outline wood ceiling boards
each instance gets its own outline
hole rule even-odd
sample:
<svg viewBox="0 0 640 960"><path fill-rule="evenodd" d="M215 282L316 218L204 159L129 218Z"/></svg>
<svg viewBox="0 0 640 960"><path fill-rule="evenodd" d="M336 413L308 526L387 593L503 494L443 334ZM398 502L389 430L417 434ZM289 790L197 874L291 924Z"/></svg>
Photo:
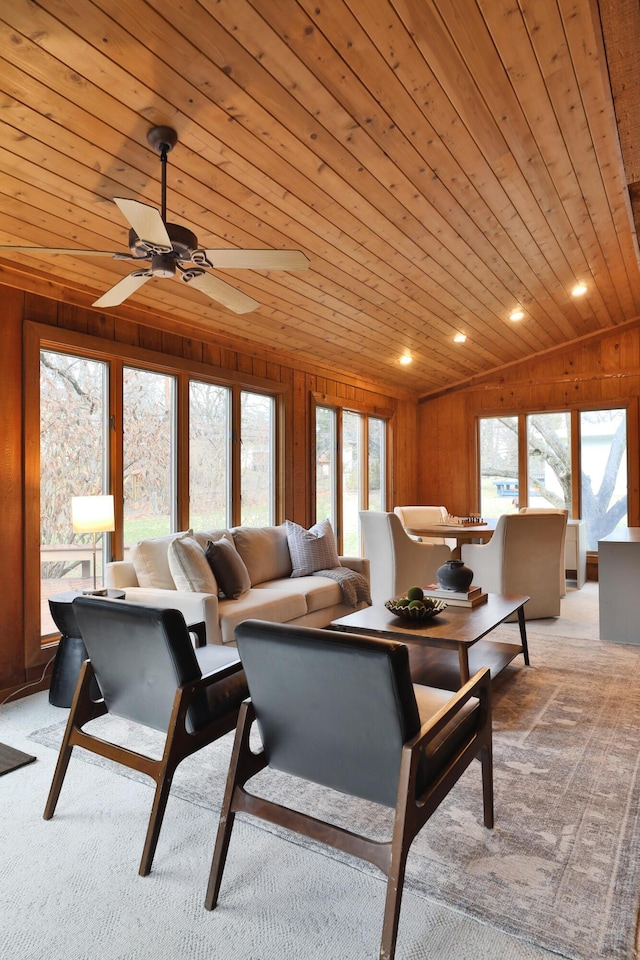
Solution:
<svg viewBox="0 0 640 960"><path fill-rule="evenodd" d="M128 227L112 199L117 195L160 207L160 162L145 140L150 126L167 123L178 131L179 143L169 156L167 218L194 231L202 247L270 247L302 249L311 261L307 272L219 271L219 275L261 303L257 310L238 316L177 281L153 279L113 313L169 317L177 331L199 329L423 395L640 316L638 252L607 67L624 66L628 54L621 42L608 44L606 63L596 0L234 0L86 0L74 5L62 0L12 0L1 11L0 243L125 251ZM0 267L27 270L85 292L87 305L133 269L130 263L104 258L2 253ZM630 35L640 24L638 3L602 1L607 34ZM579 280L588 293L576 300L569 293ZM507 317L520 304L526 316L516 324ZM624 90L625 80L611 69L613 86ZM408 367L397 362L405 352L414 358ZM455 333L467 334L465 344L453 343ZM624 109L637 112L629 96Z"/></svg>

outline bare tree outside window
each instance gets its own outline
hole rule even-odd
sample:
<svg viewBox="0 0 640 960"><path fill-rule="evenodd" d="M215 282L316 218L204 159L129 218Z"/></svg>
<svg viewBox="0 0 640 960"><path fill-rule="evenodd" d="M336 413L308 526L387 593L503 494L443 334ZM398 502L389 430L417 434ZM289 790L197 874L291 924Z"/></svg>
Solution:
<svg viewBox="0 0 640 960"><path fill-rule="evenodd" d="M41 594L43 599L63 590L93 586L91 535L74 534L71 519L71 497L105 494L106 462L106 363L46 350L40 352L40 492ZM41 633L46 635L55 629L48 612L48 604L42 604ZM98 538L97 578L101 580L102 538Z"/></svg>
<svg viewBox="0 0 640 960"><path fill-rule="evenodd" d="M240 455L241 471L240 481L241 489L241 523L250 526L264 526L274 522L275 510L275 439L274 422L275 402L273 397L248 391L241 391L241 451Z"/></svg>
<svg viewBox="0 0 640 960"><path fill-rule="evenodd" d="M174 459L175 441L174 409L175 380L173 376L126 366L123 371L123 479L124 501L124 544L131 544L138 540L171 533L175 501Z"/></svg>
<svg viewBox="0 0 640 960"><path fill-rule="evenodd" d="M626 411L621 409L612 410L588 411L581 413L580 421L582 470L581 477L582 516L587 522L587 550L598 550L598 541L618 527L627 524L627 434Z"/></svg>
<svg viewBox="0 0 640 960"><path fill-rule="evenodd" d="M230 522L231 491L230 486L231 392L227 387L191 380L190 388L189 443L189 508L190 526L195 529L225 528Z"/></svg>

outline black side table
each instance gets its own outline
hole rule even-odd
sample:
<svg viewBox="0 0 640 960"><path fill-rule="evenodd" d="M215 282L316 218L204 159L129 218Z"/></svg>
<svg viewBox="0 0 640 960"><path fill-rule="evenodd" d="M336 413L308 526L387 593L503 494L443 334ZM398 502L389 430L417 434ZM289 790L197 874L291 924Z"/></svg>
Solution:
<svg viewBox="0 0 640 960"><path fill-rule="evenodd" d="M49 604L52 617L61 635L54 662L49 693L49 704L61 707L70 708L82 665L88 656L73 609L73 600L82 595L82 591L69 591L57 594L49 598ZM125 599L125 590L107 589L107 597L114 599Z"/></svg>

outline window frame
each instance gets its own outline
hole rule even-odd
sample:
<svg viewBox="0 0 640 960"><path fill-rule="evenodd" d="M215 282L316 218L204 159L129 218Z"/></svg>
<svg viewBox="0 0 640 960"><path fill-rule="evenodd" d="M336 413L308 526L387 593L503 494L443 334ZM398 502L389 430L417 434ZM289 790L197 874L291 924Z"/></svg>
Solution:
<svg viewBox="0 0 640 960"><path fill-rule="evenodd" d="M334 459L336 474L332 483L333 493L336 501L335 510L334 532L340 555L343 550L343 487L342 458L343 428L342 423L343 413L348 412L360 416L360 448L362 456L359 468L360 500L362 504L368 504L369 452L369 417L384 421L384 454L381 465L384 469L384 500L383 509L388 511L389 493L391 486L391 440L390 435L395 410L357 403L325 394L310 392L310 475L312 483L310 497L311 524L316 522L316 412L318 407L333 409L336 415L334 435ZM360 533L360 549L362 552L362 537Z"/></svg>
<svg viewBox="0 0 640 960"><path fill-rule="evenodd" d="M123 556L123 407L123 368L129 366L175 377L176 437L174 454L176 463L174 528L187 529L189 512L189 381L193 379L227 387L232 390L232 428L237 425L232 441L231 478L231 526L240 524L240 479L239 475L240 395L242 389L274 397L274 512L277 523L284 520L285 411L290 399L290 385L176 356L171 356L145 348L27 320L24 326L24 445L25 502L23 590L25 605L25 665L29 667L41 664L43 650L53 650L58 636L40 637L40 576L38 563L40 540L40 350L47 350L87 357L107 364L108 389L107 492L114 495L116 528L111 537L109 560Z"/></svg>
<svg viewBox="0 0 640 960"><path fill-rule="evenodd" d="M640 397L627 397L608 402L605 398L567 405L550 403L522 411L510 408L474 410L473 415L474 462L470 467L473 478L472 498L474 511L479 511L481 483L480 444L480 421L484 419L514 417L518 423L518 453L519 487L525 494L520 503L521 507L528 505L528 452L527 417L559 412L570 414L570 452L572 464L572 507L570 519L580 519L582 514L580 414L585 412L604 410L625 410L627 437L627 522L629 526L640 526ZM588 557L597 559L597 551L588 551Z"/></svg>

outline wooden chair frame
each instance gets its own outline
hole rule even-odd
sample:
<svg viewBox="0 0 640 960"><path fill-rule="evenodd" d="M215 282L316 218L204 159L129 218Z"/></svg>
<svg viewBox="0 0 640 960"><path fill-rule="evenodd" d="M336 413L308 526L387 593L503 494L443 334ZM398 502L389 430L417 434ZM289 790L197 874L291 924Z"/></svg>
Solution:
<svg viewBox="0 0 640 960"><path fill-rule="evenodd" d="M205 901L207 910L213 910L217 902L236 812L241 811L303 835L374 864L388 878L379 960L394 960L407 855L414 838L475 757L481 759L484 823L487 828L493 828L494 816L490 673L485 667L457 692L450 701L425 723L417 735L403 745L392 838L388 841L376 841L259 797L245 790L246 783L268 765L263 750L254 753L249 746L250 731L256 716L250 699L242 703L220 818ZM478 697L480 714L477 727L422 795L417 796L417 780L422 752L471 697Z"/></svg>
<svg viewBox="0 0 640 960"><path fill-rule="evenodd" d="M81 729L87 723L109 712L104 701L92 699L90 689L95 673L90 660L83 663L43 816L46 821L53 817L73 748L78 746L149 776L154 780L156 787L139 870L140 875L145 876L150 873L174 773L179 764L188 756L234 729L240 708L233 709L197 731L189 732L186 727L187 711L195 695L208 687L225 679L241 669L239 660L194 681L177 688L167 732L162 758L156 759L102 739Z"/></svg>

